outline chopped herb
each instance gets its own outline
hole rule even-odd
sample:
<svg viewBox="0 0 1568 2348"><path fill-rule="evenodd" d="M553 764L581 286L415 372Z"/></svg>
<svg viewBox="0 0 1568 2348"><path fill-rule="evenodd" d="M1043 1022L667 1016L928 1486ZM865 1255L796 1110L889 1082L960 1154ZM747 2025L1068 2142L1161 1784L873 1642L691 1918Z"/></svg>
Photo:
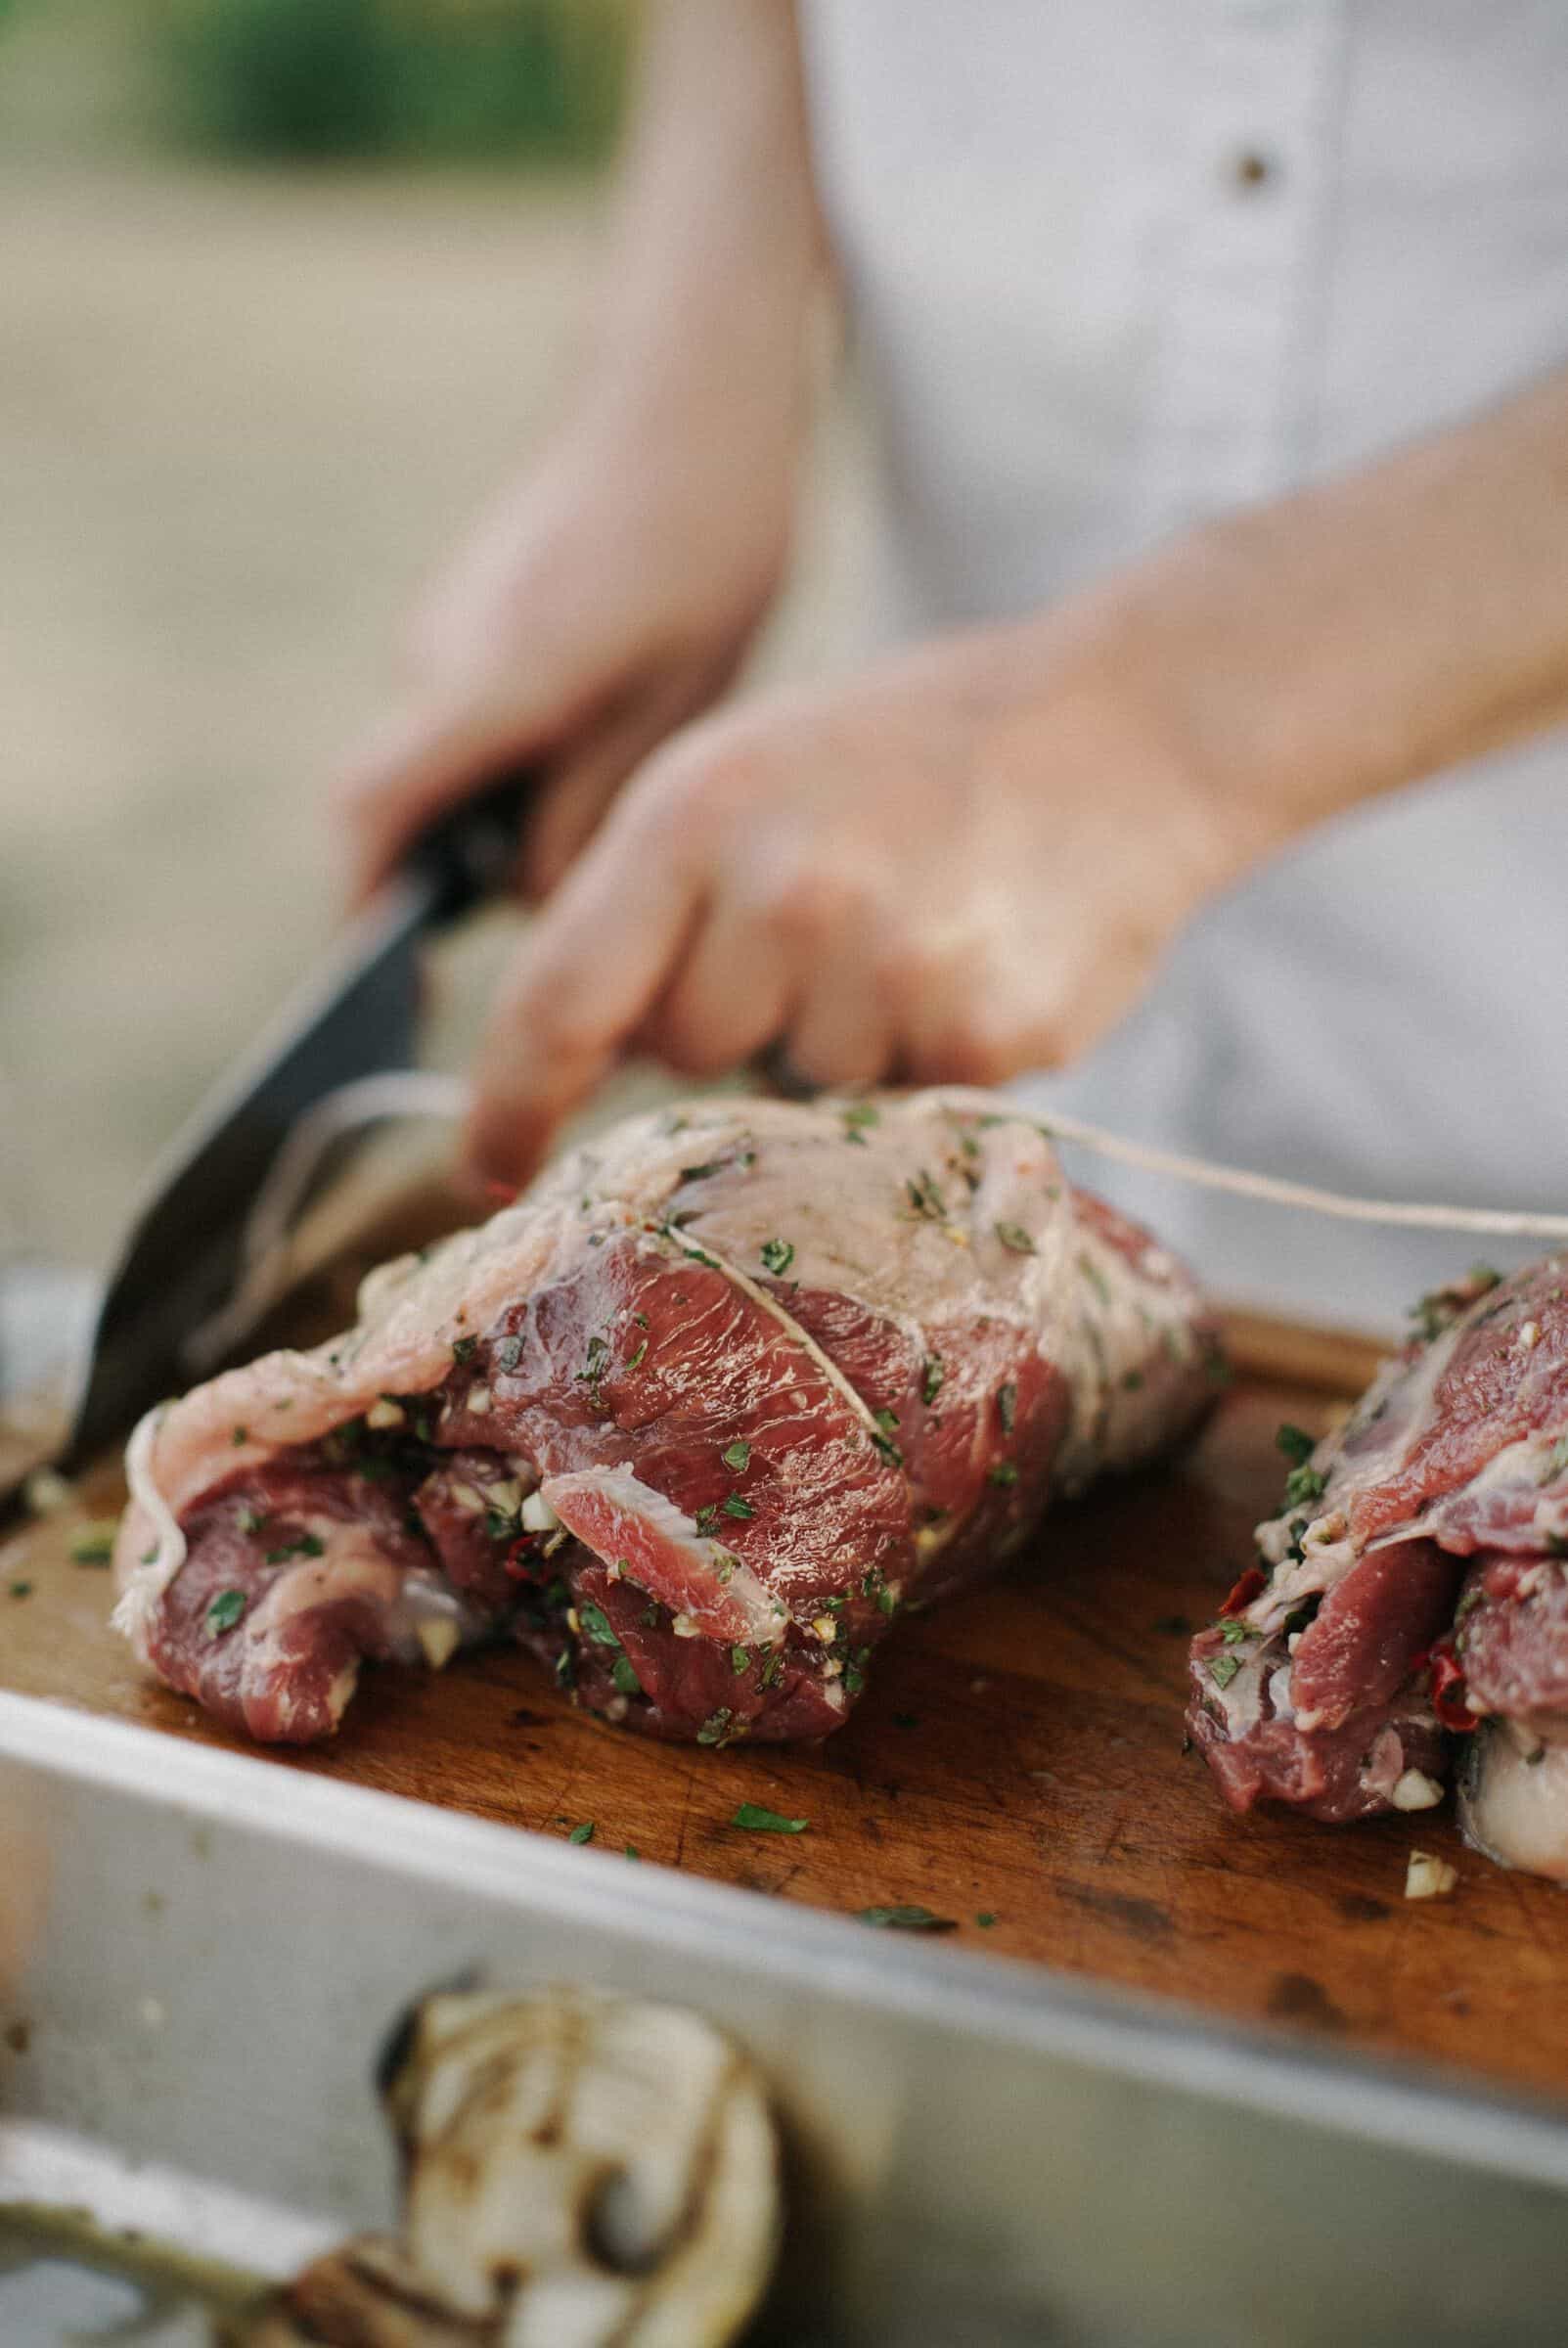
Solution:
<svg viewBox="0 0 1568 2348"><path fill-rule="evenodd" d="M1245 1641L1259 1637L1260 1633L1236 1618L1228 1618L1218 1625L1221 1637L1226 1646L1233 1647Z"/></svg>
<svg viewBox="0 0 1568 2348"><path fill-rule="evenodd" d="M899 1425L899 1416L889 1409L883 1408L875 1411L874 1415L878 1425L884 1433L890 1436L896 1431Z"/></svg>
<svg viewBox="0 0 1568 2348"><path fill-rule="evenodd" d="M1547 1454L1538 1474L1537 1483L1544 1486L1555 1481L1568 1466L1568 1435L1563 1435L1556 1440Z"/></svg>
<svg viewBox="0 0 1568 2348"><path fill-rule="evenodd" d="M697 1732L696 1742L711 1746L723 1744L730 1733L734 1717L732 1708L722 1707L717 1709L706 1718Z"/></svg>
<svg viewBox="0 0 1568 2348"><path fill-rule="evenodd" d="M647 1314L640 1311L632 1316L635 1325L642 1329L647 1330L650 1326Z"/></svg>
<svg viewBox="0 0 1568 2348"><path fill-rule="evenodd" d="M613 1658L611 1665L611 1677L613 1685L620 1693L629 1696L638 1695L643 1693L642 1684L632 1663L623 1651L618 1651Z"/></svg>
<svg viewBox="0 0 1568 2348"><path fill-rule="evenodd" d="M493 1359L497 1367L507 1373L515 1372L519 1364L522 1352L522 1339L515 1335L510 1335L500 1340L494 1349Z"/></svg>
<svg viewBox="0 0 1568 2348"><path fill-rule="evenodd" d="M722 1454L723 1462L736 1472L742 1472L748 1467L750 1455L750 1445L743 1439L736 1439Z"/></svg>
<svg viewBox="0 0 1568 2348"><path fill-rule="evenodd" d="M852 1662L845 1665L841 1675L841 1683L849 1696L856 1696L863 1691L865 1684L864 1672L859 1662Z"/></svg>
<svg viewBox="0 0 1568 2348"><path fill-rule="evenodd" d="M877 1594L876 1603L879 1610L886 1616L890 1617L896 1612L899 1602L898 1597L893 1590L885 1587Z"/></svg>
<svg viewBox="0 0 1568 2348"><path fill-rule="evenodd" d="M1019 1225L1009 1222L997 1222L994 1227L996 1236L1004 1247L1013 1252L1032 1255L1037 1252L1036 1244L1032 1237Z"/></svg>
<svg viewBox="0 0 1568 2348"><path fill-rule="evenodd" d="M998 1389L997 1400L999 1416L1004 1432L1010 1436L1014 1430L1016 1411L1017 1390L1013 1382L1006 1382Z"/></svg>
<svg viewBox="0 0 1568 2348"><path fill-rule="evenodd" d="M718 1504L708 1504L697 1511L694 1519L696 1529L700 1535L706 1537L712 1534L716 1525L718 1513Z"/></svg>
<svg viewBox="0 0 1568 2348"><path fill-rule="evenodd" d="M764 1690L770 1689L777 1684L782 1675L784 1664L784 1653L781 1648L773 1648L764 1659L759 1674L759 1686Z"/></svg>
<svg viewBox="0 0 1568 2348"><path fill-rule="evenodd" d="M152 1547L142 1553L140 1562L145 1565L151 1564L157 1559L158 1553L157 1545L155 1543Z"/></svg>
<svg viewBox="0 0 1568 2348"><path fill-rule="evenodd" d="M318 1536L307 1532L296 1540L269 1551L265 1555L265 1561L269 1564L281 1563L297 1557L318 1558L324 1555L324 1544Z"/></svg>
<svg viewBox="0 0 1568 2348"><path fill-rule="evenodd" d="M491 1507L486 1511L485 1521L486 1534L493 1541L510 1540L517 1534L518 1520L515 1513L505 1513Z"/></svg>
<svg viewBox="0 0 1568 2348"><path fill-rule="evenodd" d="M1467 1279L1478 1294L1485 1293L1500 1285L1502 1277L1499 1270L1483 1262L1476 1262L1469 1268Z"/></svg>
<svg viewBox="0 0 1568 2348"><path fill-rule="evenodd" d="M1287 1476L1284 1494L1284 1507L1292 1508L1308 1505L1321 1498L1325 1488L1327 1479L1324 1472L1308 1467L1298 1467Z"/></svg>
<svg viewBox="0 0 1568 2348"><path fill-rule="evenodd" d="M252 1535L259 1531L267 1521L267 1513L246 1504L240 1508L236 1516L236 1528L244 1535Z"/></svg>
<svg viewBox="0 0 1568 2348"><path fill-rule="evenodd" d="M1111 1292L1103 1272L1098 1264L1088 1254L1080 1254L1078 1260L1079 1270L1084 1278L1094 1289L1102 1305L1108 1306L1111 1301Z"/></svg>
<svg viewBox="0 0 1568 2348"><path fill-rule="evenodd" d="M595 1831L595 1821L589 1820L573 1827L567 1837L568 1842L573 1845L582 1846L592 1842Z"/></svg>
<svg viewBox="0 0 1568 2348"><path fill-rule="evenodd" d="M679 1178L682 1182L703 1180L711 1177L723 1169L723 1159L704 1162L681 1168Z"/></svg>
<svg viewBox="0 0 1568 2348"><path fill-rule="evenodd" d="M232 1441L235 1446L245 1445L248 1440L248 1428L244 1425L236 1425L232 1431Z"/></svg>
<svg viewBox="0 0 1568 2348"><path fill-rule="evenodd" d="M871 1438L876 1450L889 1465L895 1468L902 1468L904 1464L904 1456L898 1444L886 1432L876 1432Z"/></svg>
<svg viewBox="0 0 1568 2348"><path fill-rule="evenodd" d="M32 1594L34 1584L28 1579L15 1579L8 1584L9 1596L14 1600L24 1600Z"/></svg>
<svg viewBox="0 0 1568 2348"><path fill-rule="evenodd" d="M906 1181L905 1189L914 1212L924 1219L940 1221L946 1218L947 1210L941 1191L927 1171L920 1169L918 1178Z"/></svg>
<svg viewBox="0 0 1568 2348"><path fill-rule="evenodd" d="M956 1928L956 1919L938 1917L922 1906L913 1905L870 1907L857 1912L858 1920L873 1927L921 1931L946 1931Z"/></svg>
<svg viewBox="0 0 1568 2348"><path fill-rule="evenodd" d="M946 1372L943 1360L938 1355L925 1358L922 1374L922 1399L927 1406L934 1404L945 1380Z"/></svg>
<svg viewBox="0 0 1568 2348"><path fill-rule="evenodd" d="M477 1350L478 1338L470 1333L454 1341L451 1349L454 1361L460 1365L465 1365L471 1361Z"/></svg>
<svg viewBox="0 0 1568 2348"><path fill-rule="evenodd" d="M766 1807L748 1802L743 1802L739 1805L731 1824L745 1830L797 1834L807 1829L810 1822L805 1819L787 1818Z"/></svg>
<svg viewBox="0 0 1568 2348"><path fill-rule="evenodd" d="M844 1124L853 1131L861 1128L874 1127L879 1123L880 1111L876 1104L870 1101L857 1101L845 1105L839 1112Z"/></svg>
<svg viewBox="0 0 1568 2348"><path fill-rule="evenodd" d="M633 1372L640 1367L648 1352L648 1339L644 1338L633 1355L626 1362L625 1369L627 1373Z"/></svg>
<svg viewBox="0 0 1568 2348"><path fill-rule="evenodd" d="M111 1524L90 1526L72 1542L69 1554L72 1561L80 1565L107 1565L112 1559L115 1527Z"/></svg>
<svg viewBox="0 0 1568 2348"><path fill-rule="evenodd" d="M754 1514L754 1511L750 1503L739 1494L729 1494L722 1504L724 1513L734 1518L742 1519L750 1519Z"/></svg>
<svg viewBox="0 0 1568 2348"><path fill-rule="evenodd" d="M977 1913L975 1917L976 1925L980 1928L988 1930L994 1926L998 1919L995 1913L983 1911Z"/></svg>
<svg viewBox="0 0 1568 2348"><path fill-rule="evenodd" d="M578 1606L579 1621L585 1634L596 1644L618 1648L620 1643L604 1610L594 1603L583 1603Z"/></svg>
<svg viewBox="0 0 1568 2348"><path fill-rule="evenodd" d="M1220 1389L1227 1388L1234 1382L1235 1373L1232 1364L1218 1347L1212 1347L1205 1355L1203 1369L1205 1377L1211 1384Z"/></svg>
<svg viewBox="0 0 1568 2348"><path fill-rule="evenodd" d="M1000 1488L1008 1488L1017 1484L1019 1471L1015 1464L1010 1462L1002 1462L993 1466L988 1472L987 1483Z"/></svg>
<svg viewBox="0 0 1568 2348"><path fill-rule="evenodd" d="M1241 1669L1241 1658L1230 1651L1210 1660L1207 1667L1210 1677L1222 1690L1228 1687Z"/></svg>
<svg viewBox="0 0 1568 2348"><path fill-rule="evenodd" d="M575 1684L575 1660L572 1648L568 1646L563 1648L554 1663L554 1674L558 1685L563 1689L572 1689Z"/></svg>
<svg viewBox="0 0 1568 2348"><path fill-rule="evenodd" d="M641 1855L636 1846L627 1843L624 1847L624 1856L629 1861L636 1862L640 1861Z"/></svg>
<svg viewBox="0 0 1568 2348"><path fill-rule="evenodd" d="M1308 1462L1317 1446L1316 1439L1305 1430L1290 1422L1282 1422L1278 1428L1275 1439L1277 1447L1293 1465L1299 1467Z"/></svg>
<svg viewBox="0 0 1568 2348"><path fill-rule="evenodd" d="M204 1618L207 1636L214 1639L231 1630L242 1618L246 1610L247 1601L246 1594L238 1589L229 1589L218 1594L206 1610Z"/></svg>
<svg viewBox="0 0 1568 2348"><path fill-rule="evenodd" d="M779 1278L786 1273L794 1259L795 1250L793 1244L784 1239L774 1237L764 1242L759 1251L761 1263L772 1274Z"/></svg>
<svg viewBox="0 0 1568 2348"><path fill-rule="evenodd" d="M603 1375L605 1361L608 1351L607 1339L596 1333L589 1340L586 1367L576 1375L579 1382L597 1383Z"/></svg>
<svg viewBox="0 0 1568 2348"><path fill-rule="evenodd" d="M721 1586L728 1585L732 1578L736 1566L739 1561L732 1554L719 1548L716 1552L715 1566L715 1577Z"/></svg>
<svg viewBox="0 0 1568 2348"><path fill-rule="evenodd" d="M731 1648L731 1662L733 1672L738 1676L745 1672L749 1667L751 1659L749 1648L741 1645L737 1645Z"/></svg>

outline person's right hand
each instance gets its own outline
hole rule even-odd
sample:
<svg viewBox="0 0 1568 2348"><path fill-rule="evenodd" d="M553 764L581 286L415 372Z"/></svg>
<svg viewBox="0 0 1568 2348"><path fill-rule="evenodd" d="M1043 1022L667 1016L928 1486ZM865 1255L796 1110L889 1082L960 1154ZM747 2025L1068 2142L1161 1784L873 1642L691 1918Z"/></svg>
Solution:
<svg viewBox="0 0 1568 2348"><path fill-rule="evenodd" d="M714 700L728 684L778 586L787 550L797 450L775 404L748 412L718 385L711 401L666 402L653 414L612 400L583 413L494 510L429 594L411 630L402 693L351 764L340 794L356 894L375 887L431 820L508 768L529 767L541 778L530 808L518 879L535 900L553 889L592 834L621 783L664 738Z"/></svg>

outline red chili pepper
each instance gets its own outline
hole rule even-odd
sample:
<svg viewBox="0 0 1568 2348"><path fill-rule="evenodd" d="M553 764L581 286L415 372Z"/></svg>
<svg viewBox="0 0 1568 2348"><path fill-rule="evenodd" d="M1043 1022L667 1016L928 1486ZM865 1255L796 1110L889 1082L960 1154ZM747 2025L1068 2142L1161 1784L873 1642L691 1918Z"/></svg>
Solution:
<svg viewBox="0 0 1568 2348"><path fill-rule="evenodd" d="M504 1567L509 1575L523 1581L537 1581L542 1560L538 1554L540 1536L529 1532L511 1544L504 1560Z"/></svg>
<svg viewBox="0 0 1568 2348"><path fill-rule="evenodd" d="M1445 1638L1434 1646L1426 1656L1416 1658L1416 1668L1424 1661L1430 1664L1432 1705L1440 1724L1452 1732L1462 1734L1473 1733L1480 1724L1480 1716L1470 1710L1465 1700L1466 1678L1454 1653L1451 1638Z"/></svg>
<svg viewBox="0 0 1568 2348"><path fill-rule="evenodd" d="M1267 1577L1261 1569L1255 1566L1246 1570L1232 1588L1219 1610L1222 1618L1237 1615L1261 1594L1267 1586Z"/></svg>

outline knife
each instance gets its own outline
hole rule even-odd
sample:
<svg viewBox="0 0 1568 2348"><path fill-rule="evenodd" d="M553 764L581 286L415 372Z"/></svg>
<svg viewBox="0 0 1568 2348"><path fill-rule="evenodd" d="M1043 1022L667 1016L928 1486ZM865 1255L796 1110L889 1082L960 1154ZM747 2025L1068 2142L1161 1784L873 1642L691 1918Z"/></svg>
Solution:
<svg viewBox="0 0 1568 2348"><path fill-rule="evenodd" d="M411 1065L418 1023L420 948L426 939L506 885L515 862L528 782L513 776L463 805L423 835L400 871L357 917L327 965L291 997L268 1032L199 1108L155 1168L98 1309L61 1468L76 1473L155 1403L186 1382L183 1340L230 1297L240 1269L243 1232L258 1187L294 1123L329 1092L366 1076Z"/></svg>

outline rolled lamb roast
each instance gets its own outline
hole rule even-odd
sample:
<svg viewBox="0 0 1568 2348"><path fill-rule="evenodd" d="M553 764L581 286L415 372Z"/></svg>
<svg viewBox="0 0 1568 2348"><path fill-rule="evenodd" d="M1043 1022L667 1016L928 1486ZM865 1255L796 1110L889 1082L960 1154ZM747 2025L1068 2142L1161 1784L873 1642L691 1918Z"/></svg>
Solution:
<svg viewBox="0 0 1568 2348"><path fill-rule="evenodd" d="M1568 1263L1554 1257L1503 1279L1484 1267L1420 1303L1416 1335L1381 1372L1342 1430L1316 1447L1287 1427L1280 1436L1294 1458L1281 1514L1259 1528L1260 1563L1233 1589L1218 1622L1193 1641L1188 1727L1233 1808L1278 1799L1330 1822L1436 1805L1456 1770L1463 1827L1476 1846L1502 1862L1568 1881Z"/></svg>
<svg viewBox="0 0 1568 2348"><path fill-rule="evenodd" d="M462 1645L501 1637L519 1639L587 1708L646 1733L702 1740L818 1738L847 1717L875 1648L900 1612L973 1584L1022 1544L1051 1497L1150 1457L1193 1424L1214 1389L1216 1339L1190 1279L1142 1233L1065 1181L1043 1130L986 1094L946 1092L797 1105L726 1098L630 1121L557 1163L515 1207L366 1281L357 1327L312 1353L277 1352L217 1378L145 1420L129 1450L132 1496L117 1541L118 1624L157 1674L256 1739L309 1741L337 1728L364 1658L444 1663Z"/></svg>

